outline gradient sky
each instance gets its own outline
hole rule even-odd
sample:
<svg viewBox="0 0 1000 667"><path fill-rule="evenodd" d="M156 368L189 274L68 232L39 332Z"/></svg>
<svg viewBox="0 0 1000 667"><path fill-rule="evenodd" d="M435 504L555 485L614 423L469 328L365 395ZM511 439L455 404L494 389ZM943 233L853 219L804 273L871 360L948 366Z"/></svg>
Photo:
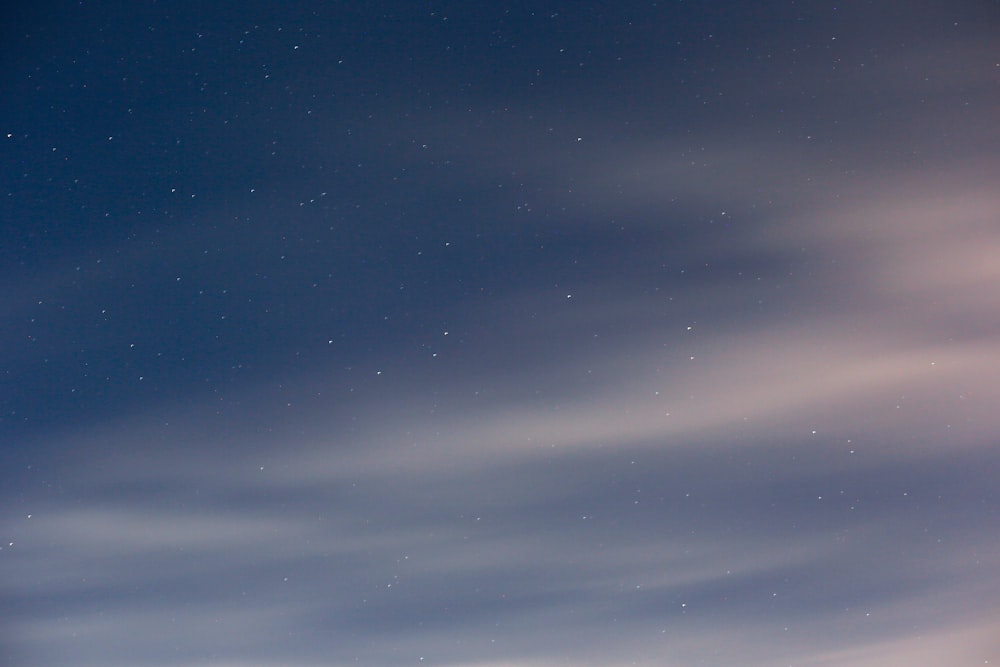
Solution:
<svg viewBox="0 0 1000 667"><path fill-rule="evenodd" d="M15 667L661 666L928 667L1000 664L1000 2L987 1L587 2L144 2L20 3L2 24L0 119L0 665Z"/></svg>

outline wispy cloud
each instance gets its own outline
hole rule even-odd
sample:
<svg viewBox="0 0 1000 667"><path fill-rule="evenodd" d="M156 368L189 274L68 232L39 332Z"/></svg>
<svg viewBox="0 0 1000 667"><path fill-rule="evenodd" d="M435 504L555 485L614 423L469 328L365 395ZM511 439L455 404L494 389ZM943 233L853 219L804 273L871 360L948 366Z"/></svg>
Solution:
<svg viewBox="0 0 1000 667"><path fill-rule="evenodd" d="M39 453L5 491L0 567L2 650L38 665L253 667L365 664L500 667L712 664L915 667L996 662L1000 563L995 488L1000 395L1000 212L992 116L967 110L988 100L981 52L971 47L941 65L916 54L844 64L822 82L808 81L807 115L827 104L816 128L757 118L751 105L712 106L698 122L646 109L641 131L609 122L607 109L569 113L550 99L530 113L516 105L486 116L475 109L398 123L373 140L372 160L383 158L385 136L408 144L390 151L401 172L434 163L421 197L483 201L478 226L509 225L558 260L548 267L505 256L503 286L449 303L405 332L421 357L374 338L357 359L317 355L310 369L268 378L265 366L245 385L171 394L74 428L44 430L34 443ZM156 243L109 247L109 271L74 284L86 294L156 264L157 280L175 272L166 256L183 257L210 284L267 253L269 233L246 233L216 266L192 260L193 248L221 247L236 227L226 221L207 238L201 228L175 232ZM21 315L55 292L66 295L70 261L11 286ZM905 126L882 138L861 111L899 112L865 93L884 83L895 100L916 105ZM326 258L316 254L307 277L289 270L281 284L308 291ZM761 104L785 103L777 81L756 92ZM906 133L935 127L935 142ZM96 328L79 340L106 339Z"/></svg>

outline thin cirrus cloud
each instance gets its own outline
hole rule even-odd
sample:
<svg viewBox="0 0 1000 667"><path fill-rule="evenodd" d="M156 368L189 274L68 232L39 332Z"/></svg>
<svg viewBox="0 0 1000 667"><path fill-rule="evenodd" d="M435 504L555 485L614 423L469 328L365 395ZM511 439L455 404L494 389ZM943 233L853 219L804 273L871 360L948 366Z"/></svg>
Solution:
<svg viewBox="0 0 1000 667"><path fill-rule="evenodd" d="M444 374L436 394L422 395L420 369L397 368L391 389L372 388L352 407L352 429L319 410L279 436L249 432L196 445L206 438L205 412L171 412L171 427L156 427L157 410L106 426L79 447L104 454L98 465L84 466L65 492L83 499L77 507L39 507L19 526L5 590L31 612L4 621L20 642L47 645L38 655L56 665L60 652L77 651L82 664L98 664L109 640L118 644L122 664L152 653L146 664L266 665L296 654L301 665L318 664L332 648L395 665L426 654L450 665L566 663L619 664L706 660L825 665L932 664L946 656L972 662L992 656L995 613L984 593L1000 587L993 539L961 522L945 528L946 517L963 506L961 472L947 472L928 489L905 482L933 475L947 457L996 465L986 449L998 427L994 411L1000 342L989 332L996 313L991 257L1000 247L988 224L997 198L982 187L932 185L919 178L887 188L886 196L855 200L794 221L740 251L780 256L806 244L818 248L814 271L790 280L789 314L707 331L682 324L745 295L710 284L694 286L680 313L660 309L658 298L582 284L571 299L554 302L546 293L517 295L497 304L481 341L470 341L471 354L502 339L561 341L548 365L524 350L499 350L512 363ZM882 492L844 491L853 475L878 477L893 469ZM800 488L798 507L773 507L767 488ZM564 648L583 627L601 637L601 647ZM499 640L512 659L473 659ZM608 508L625 490L637 513ZM650 461L659 483L629 471ZM906 494L920 495L928 508L913 512ZM619 485L600 472L619 464ZM247 654L246 662L202 656ZM318 628L341 628L324 639Z"/></svg>
<svg viewBox="0 0 1000 667"><path fill-rule="evenodd" d="M905 147L852 145L829 150L761 140L772 128L755 125L744 143L711 131L658 145L594 140L585 130L601 123L582 117L580 140L563 153L531 150L535 129L510 125L500 148L460 155L475 182L514 167L541 212L581 202L566 230L593 231L608 217L654 241L628 247L585 279L547 278L450 311L464 342L426 364L378 349L349 373L331 363L295 379L277 402L254 386L228 392L225 405L203 394L155 404L58 436L61 461L33 470L5 514L0 645L12 664L240 667L436 664L463 667L713 664L836 666L982 664L1000 659L995 629L1000 623L995 477L1000 338L997 334L1000 201L989 178L999 165L981 150L962 161L937 144L927 161L900 159ZM906 127L938 127L948 100L936 99ZM866 74L845 77L832 99L879 82ZM900 100L923 78L885 78ZM973 131L956 127L957 151L974 143ZM980 91L983 78L967 73L961 85ZM636 275L618 275L607 266L643 267ZM732 280L699 274L707 263ZM179 237L173 251L198 245ZM352 390L333 387L347 376Z"/></svg>
<svg viewBox="0 0 1000 667"><path fill-rule="evenodd" d="M297 430L217 440L205 451L185 439L204 439L204 416L172 413L170 429L155 427L156 411L106 427L81 449L107 452L100 464L82 467L65 492L82 499L75 507L38 507L17 528L5 589L27 611L4 622L18 642L35 646L43 664L73 650L80 664L109 664L105 646L114 641L122 664L248 664L320 664L330 651L396 665L427 655L449 665L553 663L614 664L714 661L827 665L934 664L945 656L972 663L994 655L990 593L999 586L994 539L963 523L944 525L950 513L979 506L984 481L950 472L926 487L945 457L994 465L985 447L996 430L994 382L1000 345L987 331L994 313L987 256L995 241L981 228L992 201L982 192L906 202L891 198L822 216L823 266L850 266L830 291L822 269L798 287L840 297L832 311L802 303L799 317L754 320L742 329L690 332L671 318L683 342L666 345L650 299L589 300L587 286L557 308L535 308L543 296L498 308L494 329L531 341L533 331L564 341L553 362L448 377L437 396L421 395L418 371L397 370L396 385L356 404L351 431L319 411ZM767 489L800 488L798 507L771 506ZM848 489L853 475L888 476L880 493ZM701 285L697 310L734 296ZM912 282L904 277L935 261L941 272ZM611 318L648 324L616 333L607 327ZM475 659L499 640L508 659ZM570 639L582 630L601 637L600 648ZM504 313L535 311L532 323L504 321ZM669 474L636 475L628 469L646 465ZM583 344L597 328L605 341L596 348ZM802 244L800 220L784 240ZM905 241L885 229L920 229ZM566 362L582 372L551 378ZM917 496L927 509L913 511L906 494ZM635 514L611 505L636 499ZM982 334L956 340L950 333L979 330ZM959 495L964 482L974 489L971 501ZM941 315L919 305L941 302Z"/></svg>

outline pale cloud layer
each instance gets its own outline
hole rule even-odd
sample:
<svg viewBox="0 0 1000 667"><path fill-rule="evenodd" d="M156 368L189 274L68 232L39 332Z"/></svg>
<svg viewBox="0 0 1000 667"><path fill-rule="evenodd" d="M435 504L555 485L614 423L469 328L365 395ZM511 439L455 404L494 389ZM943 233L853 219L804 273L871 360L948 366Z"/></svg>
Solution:
<svg viewBox="0 0 1000 667"><path fill-rule="evenodd" d="M564 238L588 237L572 259L594 269L568 276L518 262L507 289L442 305L439 321L408 334L422 357L374 339L361 358L323 362L271 379L267 366L239 387L190 391L35 436L35 455L4 494L0 558L0 660L12 665L103 667L311 667L354 664L489 667L676 665L927 667L1000 663L1000 532L995 481L1000 470L1000 218L993 116L982 111L995 74L974 44L938 66L917 52L837 75L816 94L861 125L860 110L886 105L863 94L877 84L901 104L925 99L898 133L885 139L778 136L768 122L715 127L710 118L682 135L642 141L600 134L609 119L581 111L562 124L554 108L492 120L496 131L469 141L475 121L460 113L406 121L392 133L428 137L413 152L460 165L430 188L446 193L488 188L492 198L480 213ZM153 244L108 246L105 275L78 278L74 261L58 262L4 288L20 316L43 300L98 288L113 277L224 240L243 228L226 220L208 236L176 230ZM254 265L266 254L267 234L247 232L224 266ZM931 139L899 139L915 127L934 130Z"/></svg>

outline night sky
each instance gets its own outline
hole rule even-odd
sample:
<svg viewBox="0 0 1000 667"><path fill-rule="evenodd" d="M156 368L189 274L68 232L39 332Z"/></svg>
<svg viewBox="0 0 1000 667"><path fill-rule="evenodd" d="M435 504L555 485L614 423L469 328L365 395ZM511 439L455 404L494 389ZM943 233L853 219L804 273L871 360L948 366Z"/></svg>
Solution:
<svg viewBox="0 0 1000 667"><path fill-rule="evenodd" d="M996 0L711 2L653 1L55 2L44 0L9 8L0 34L0 665L13 667L550 667L960 667L1000 663L1000 6Z"/></svg>

